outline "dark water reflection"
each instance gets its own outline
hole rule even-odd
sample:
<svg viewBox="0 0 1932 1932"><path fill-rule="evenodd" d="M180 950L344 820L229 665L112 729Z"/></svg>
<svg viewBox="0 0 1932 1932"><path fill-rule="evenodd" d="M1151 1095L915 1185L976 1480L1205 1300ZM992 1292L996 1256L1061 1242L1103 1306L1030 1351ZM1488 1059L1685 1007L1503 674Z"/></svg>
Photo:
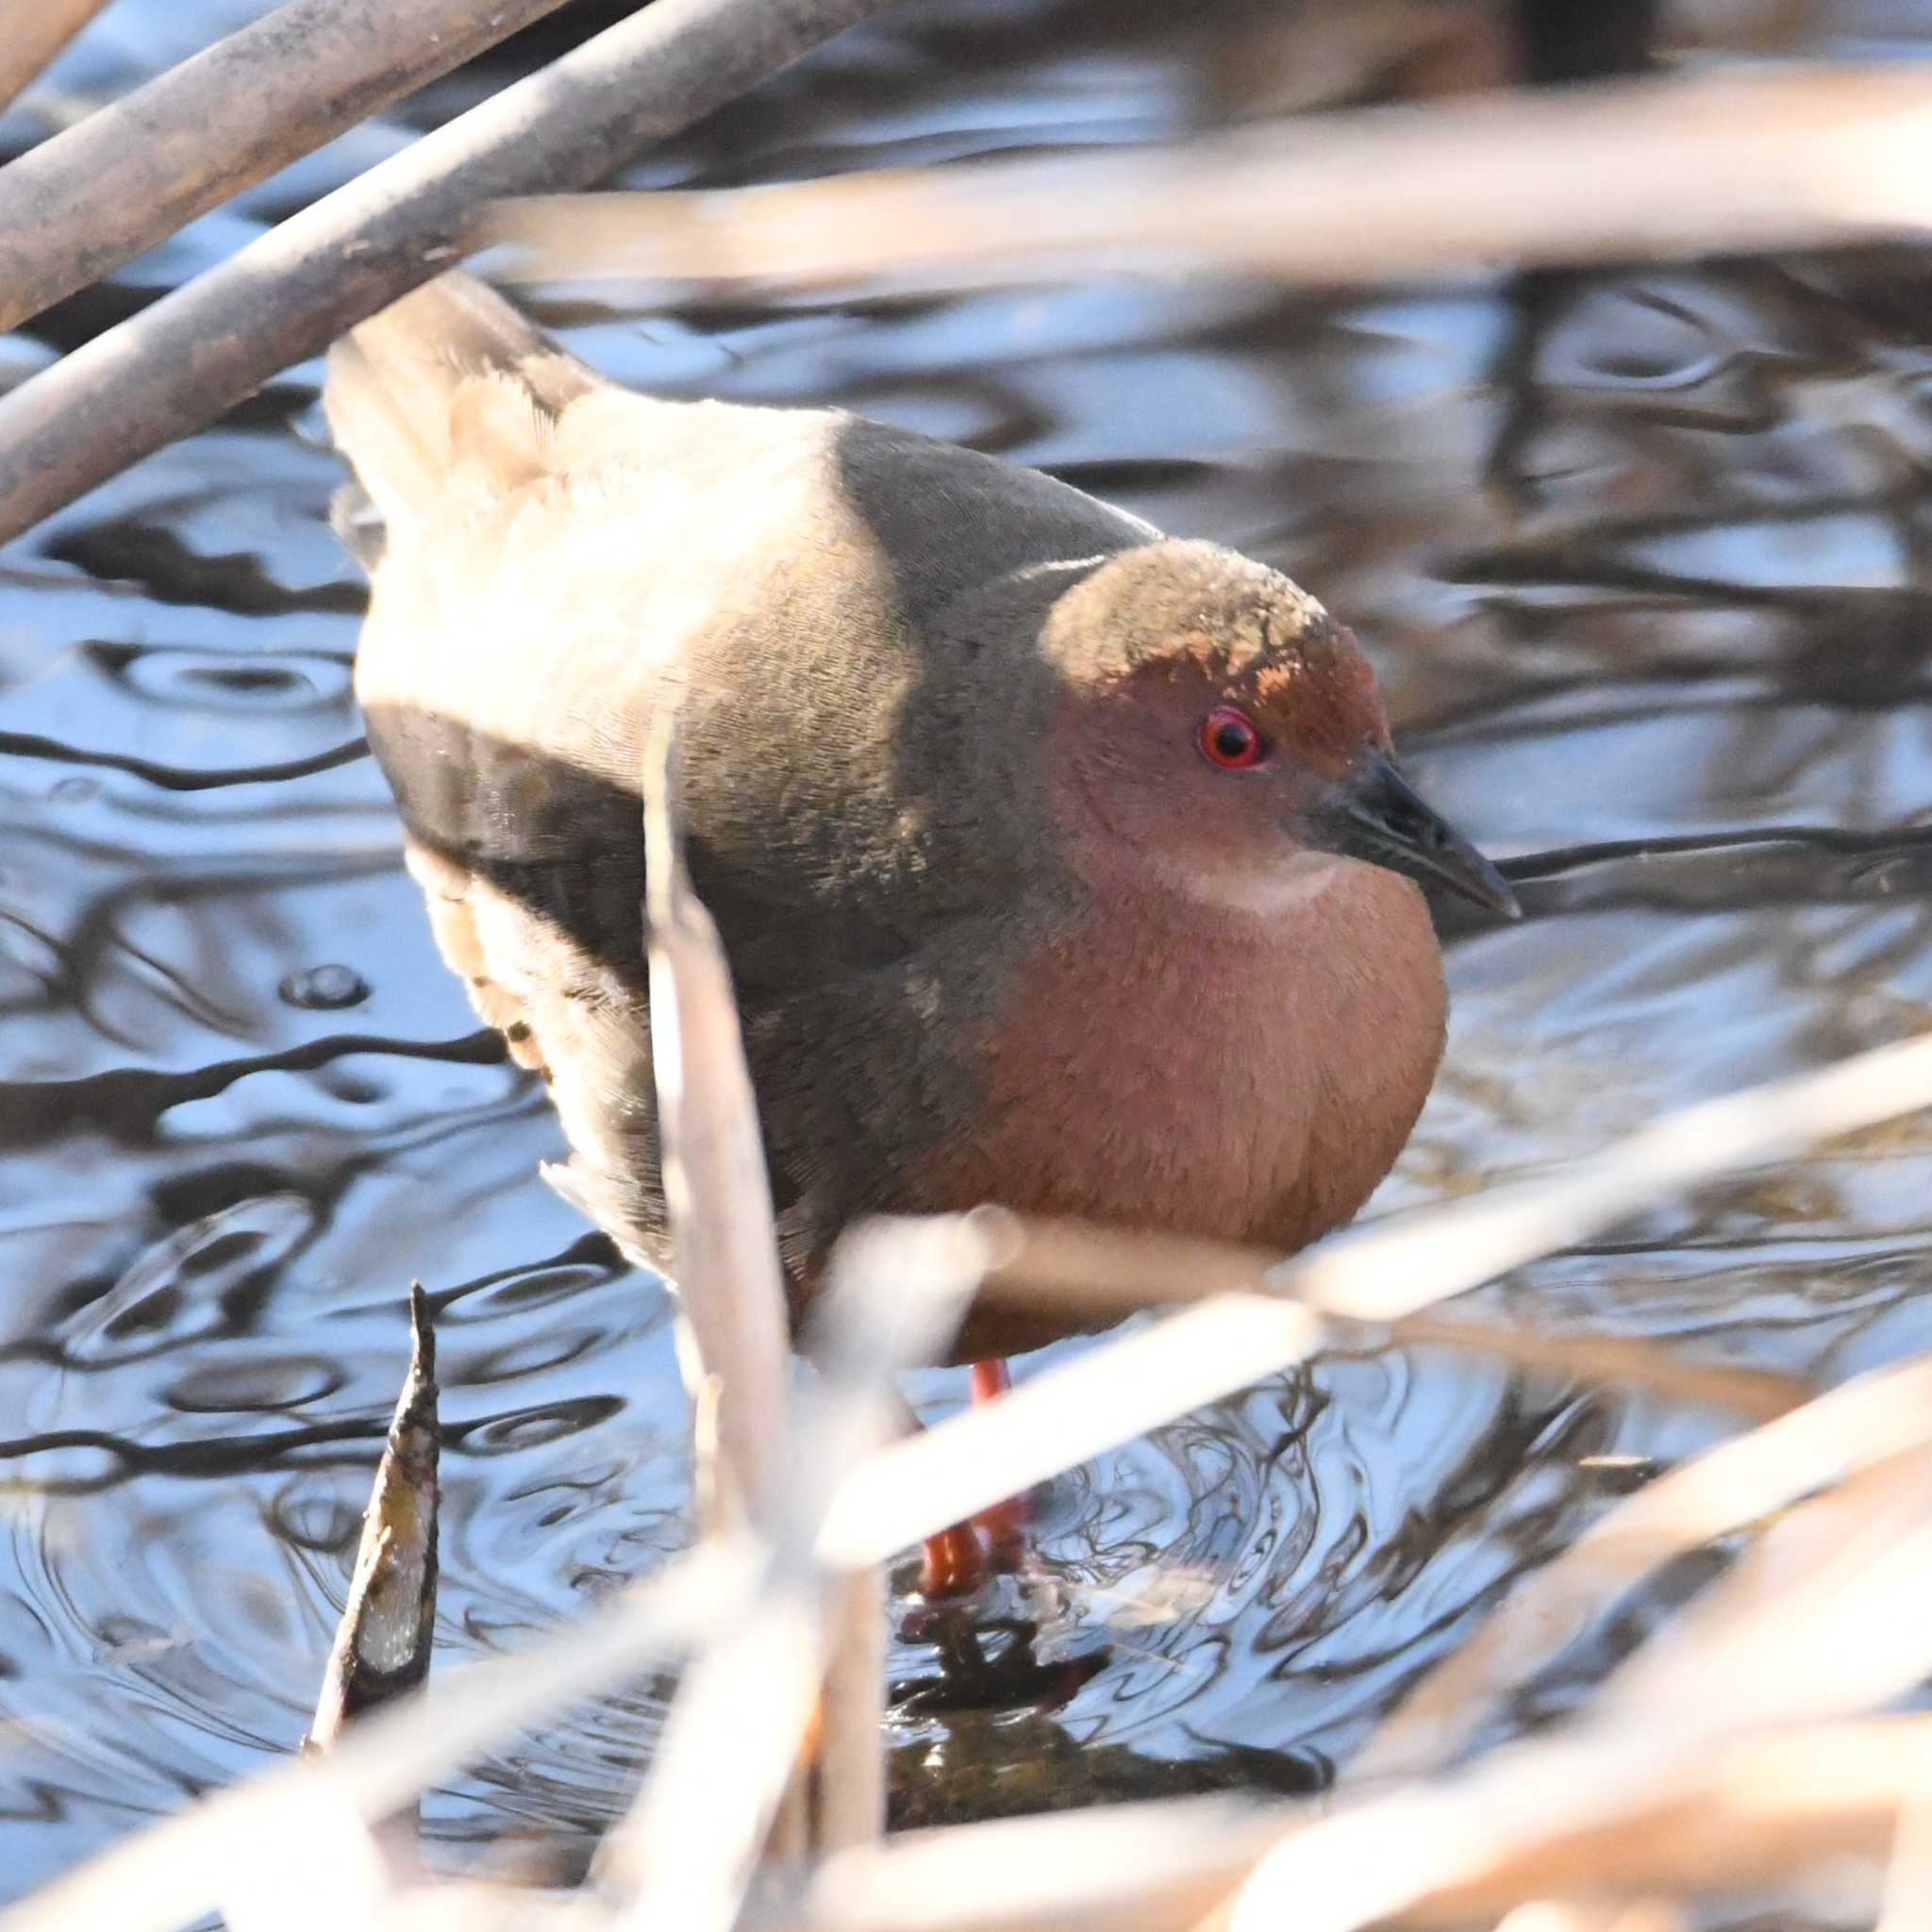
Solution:
<svg viewBox="0 0 1932 1932"><path fill-rule="evenodd" d="M359 588L324 522L337 468L316 442L312 366L0 555L0 1887L15 1892L142 1820L284 1754L303 1732L406 1341L405 1285L420 1274L441 1301L449 1446L441 1658L517 1643L658 1561L685 1538L683 1419L661 1291L623 1271L535 1174L558 1139L542 1097L485 1041L434 953L347 691ZM1450 1063L1384 1209L1591 1150L1655 1111L1920 1029L1932 989L1926 569L1932 355L1925 258L1896 252L1311 300L1225 283L1070 288L965 299L584 319L576 344L610 370L670 393L843 404L1051 467L1187 534L1215 534L1283 563L1364 628L1429 787L1525 877L1526 924L1456 943ZM1105 1669L1061 1676L1053 1711L927 1710L901 1718L907 1812L923 1816L1228 1780L1291 1790L1317 1783L1497 1586L1572 1539L1638 1470L1711 1441L1715 1419L1413 1349L1333 1355L1067 1476L1042 1501L1047 1581L1024 1603L1042 1669L1111 1646ZM1216 13L1016 3L907 8L637 171L639 181L730 179L1171 134L1199 115ZM1913 1125L1794 1168L1707 1190L1491 1291L1500 1304L1832 1381L1932 1341L1921 1299L1932 1148ZM611 1812L660 1716L662 1686L642 1686L501 1754L430 1806L445 1840L573 1841ZM265 186L0 350L12 380L477 93L472 74ZM11 148L256 8L114 7L38 99L0 123ZM1932 37L1932 8L1822 7L1821 47L1919 55ZM1595 1666L1574 1659L1523 1700L1522 1723L1563 1709ZM944 1630L899 1648L896 1674L929 1687Z"/></svg>

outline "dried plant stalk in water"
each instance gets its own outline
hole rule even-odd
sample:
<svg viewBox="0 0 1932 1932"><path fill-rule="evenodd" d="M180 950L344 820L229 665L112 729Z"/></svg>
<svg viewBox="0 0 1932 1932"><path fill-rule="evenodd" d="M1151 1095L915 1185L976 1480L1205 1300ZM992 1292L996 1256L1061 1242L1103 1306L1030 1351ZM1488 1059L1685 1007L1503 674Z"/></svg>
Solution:
<svg viewBox="0 0 1932 1932"><path fill-rule="evenodd" d="M419 1282L410 1288L411 1356L366 1510L347 1598L328 1660L307 1750L317 1754L333 1749L351 1726L424 1685L431 1664L439 1562L438 1518L441 1436L432 1320ZM317 1811L290 1850L296 1860L321 1852L321 1865L292 1901L288 1890L288 1863L274 1857L273 1839L224 1865L219 1907L232 1932L298 1932L310 1923L322 1928L383 1917L421 1872L416 1856L419 1802L414 1792L390 1816L365 1820L340 1807Z"/></svg>
<svg viewBox="0 0 1932 1932"><path fill-rule="evenodd" d="M894 1834L882 1848L834 1857L816 1873L794 1907L775 1909L757 1923L758 1932L935 1932L955 1926L986 1932L1177 1932L1226 1895L1282 1834L1287 1807L1228 1799L1179 1798Z"/></svg>
<svg viewBox="0 0 1932 1932"><path fill-rule="evenodd" d="M831 1613L833 1629L815 1746L811 1754L808 1790L810 1816L809 1842L821 1855L874 1842L883 1835L886 1808L884 1744L886 1593L883 1567L875 1566L841 1579Z"/></svg>
<svg viewBox="0 0 1932 1932"><path fill-rule="evenodd" d="M411 1289L412 1352L408 1374L394 1413L367 1511L347 1602L326 1669L309 1741L318 1750L333 1746L346 1724L422 1685L430 1667L438 1578L438 1472L441 1443L433 1325L425 1292L418 1283Z"/></svg>
<svg viewBox="0 0 1932 1932"><path fill-rule="evenodd" d="M674 1924L701 1932L735 1923L766 1826L788 1811L812 1852L876 1838L883 1829L881 1582L874 1567L839 1579L822 1560L818 1535L827 1505L897 1417L893 1376L949 1337L985 1270L988 1249L972 1217L874 1224L846 1237L835 1251L809 1346L820 1375L797 1420L772 1520L772 1555L758 1592L740 1615L720 1618L715 1639L686 1677L638 1803L607 1842L600 1876L622 1903L625 1927ZM793 1807L784 1804L785 1780L811 1732L816 1738Z"/></svg>

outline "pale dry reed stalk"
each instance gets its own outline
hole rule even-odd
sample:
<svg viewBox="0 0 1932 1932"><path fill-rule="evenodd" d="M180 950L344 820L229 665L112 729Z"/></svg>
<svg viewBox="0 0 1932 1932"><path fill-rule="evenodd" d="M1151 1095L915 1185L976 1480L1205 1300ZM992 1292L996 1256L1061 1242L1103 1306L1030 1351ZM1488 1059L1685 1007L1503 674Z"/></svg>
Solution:
<svg viewBox="0 0 1932 1932"><path fill-rule="evenodd" d="M1572 1642L1645 1574L1692 1550L1719 1542L1777 1514L1808 1491L1851 1480L1875 1464L1932 1441L1932 1357L1917 1357L1843 1384L1788 1415L1664 1474L1587 1529L1566 1551L1514 1589L1462 1644L1413 1685L1348 1769L1350 1781L1369 1782L1418 1776L1444 1762L1468 1740L1482 1719Z"/></svg>
<svg viewBox="0 0 1932 1932"><path fill-rule="evenodd" d="M961 288L1098 272L1171 274L1216 267L1305 286L1409 281L1501 268L1824 245L1922 234L1932 225L1932 80L1922 68L1790 63L1562 91L1476 94L1436 104L1378 107L1106 155L1043 156L718 191L536 197L501 206L471 231L483 272L496 281L633 281L795 290L813 287Z"/></svg>
<svg viewBox="0 0 1932 1932"><path fill-rule="evenodd" d="M786 1295L757 1109L724 946L688 875L677 808L677 727L684 685L667 674L657 694L642 781L653 1063L667 1211L682 1313L693 1335L705 1387L713 1389L722 1480L738 1500L725 1518L754 1524L771 1550L765 1577L740 1615L727 1616L690 1667L635 1807L605 1844L596 1880L629 1926L677 1925L687 1932L729 1932L775 1826L785 1852L816 1857L828 1809L814 1801L821 1786L844 1794L836 1810L840 1843L862 1841L882 1832L883 1674L854 1666L875 1656L879 1582L870 1570L838 1580L818 1563L813 1548L819 1517L836 1481L880 1439L902 1332L917 1346L942 1338L949 1313L936 1301L933 1331L893 1321L874 1277L848 1264L832 1286L844 1316L827 1388L798 1416L790 1404ZM801 1761L815 1713L822 1713L815 1754ZM973 1278L951 1300L962 1308Z"/></svg>
<svg viewBox="0 0 1932 1932"><path fill-rule="evenodd" d="M670 1240L677 1258L679 1320L690 1328L699 1365L691 1394L707 1376L717 1382L716 1438L730 1500L724 1518L767 1517L790 1434L790 1343L772 1201L730 974L715 925L691 888L674 808L681 684L667 675L656 706L642 779L642 826L647 885L644 917L650 992L651 1054Z"/></svg>
<svg viewBox="0 0 1932 1932"><path fill-rule="evenodd" d="M770 1564L759 1591L720 1624L677 1692L658 1752L634 1810L614 1834L601 1874L627 1929L675 1924L694 1932L722 1932L737 1920L764 1835L815 1714L821 1719L804 1810L804 1852L814 1857L837 1842L875 1840L883 1830L883 1676L858 1665L878 1653L876 1564L858 1568L848 1584L823 1562L817 1534L827 1504L847 1474L869 1455L896 1417L892 1377L942 1342L969 1301L981 1266L981 1250L959 1221L921 1223L903 1240L848 1237L836 1257L827 1293L831 1307L820 1353L821 1382L805 1404L788 1453L792 1472L769 1527ZM841 1616L866 1619L863 1629L837 1626Z"/></svg>
<svg viewBox="0 0 1932 1932"><path fill-rule="evenodd" d="M700 1549L582 1628L513 1658L468 1668L351 1734L332 1758L248 1784L117 1848L0 1918L0 1932L63 1932L75 1924L113 1923L125 1932L165 1932L218 1900L237 1861L320 1818L377 1817L532 1717L675 1648L703 1647L752 1600L771 1558L742 1540ZM1387 1319L1458 1291L1697 1179L1932 1104L1932 1039L1878 1049L1825 1070L1686 1110L1573 1170L1359 1232L1276 1270L1276 1291L1308 1289L1357 1319ZM875 1562L924 1535L1118 1441L1241 1387L1317 1344L1324 1316L1291 1300L1224 1293L1034 1379L1004 1401L865 1457L837 1487L815 1547L828 1569ZM1441 1805L1460 1845L1490 1844L1498 1871L1524 1861L1541 1839L1588 1827L1621 1844L1625 1826L1601 1809L1607 1790L1648 1815L1714 1802L1694 1778L1741 1757L1681 1762L1641 1727L1622 1726L1598 1739L1522 1747L1499 1759L1474 1798L1435 1779L1403 1789L1406 1806ZM1833 1445L1815 1467L1822 1481L1879 1460L1857 1438L1869 1402L1874 1441L1897 1441L1907 1371L1844 1391L1771 1424L1767 1446L1729 1466L1755 1502L1791 1483L1807 1444ZM1375 1897L1334 1891L1334 1909L1394 1909L1474 1881L1419 1854L1399 1873L1385 1866ZM925 1224L880 1224L868 1238L868 1268L904 1287L933 1256ZM941 1223L954 1290L1004 1258L983 1221ZM1303 1844L1294 1857L1329 1874L1361 1836L1353 1825L1333 1843ZM1735 1520L1707 1495L1703 1522ZM1400 1810L1385 1827L1407 1831L1411 1814ZM1497 1832L1478 1835L1493 1800Z"/></svg>
<svg viewBox="0 0 1932 1932"><path fill-rule="evenodd" d="M1789 1383L1687 1363L1614 1337L1549 1336L1420 1311L1703 1178L1932 1104L1932 1039L1908 1042L1670 1118L1571 1171L1354 1233L1293 1262L983 1217L871 1226L841 1250L818 1350L824 1386L790 1410L769 1208L723 956L675 860L667 738L653 772L653 988L686 1283L715 1383L717 1442L741 1504L734 1524L571 1633L458 1674L344 1731L331 1754L219 1795L125 1843L0 1917L0 1932L165 1932L213 1907L249 1932L352 1924L792 1926L824 1932L1025 1932L1074 1923L1113 1932L1493 1919L1592 1927L1659 1896L1771 1881L1831 1855L1875 1863L1896 1838L1904 1849L1884 1905L1894 1928L1922 1906L1932 1733L1924 1718L1870 1718L1932 1668L1932 1360L1920 1359L1821 1396L1674 1472L1605 1518L1416 1687L1324 1807L1179 1803L936 1833L878 1846L877 1583L841 1584L932 1530L1301 1358L1350 1324L1771 1414L1795 1396ZM1519 100L1330 117L1317 135L1245 137L1105 162L1031 162L658 201L620 273L714 280L981 279L1206 260L1313 281L1849 238L1925 225L1932 86L1914 74L1814 70L1652 83L1555 103ZM870 11L864 0L658 0L648 12L324 205L0 403L0 536L190 427L442 264L479 197L544 180L581 180ZM467 1887L395 1891L367 1828L499 1739L648 1662L692 1657L656 1764L589 1893L540 1902ZM891 1373L934 1347L974 1290L1021 1284L1074 1297L1196 1303L1038 1377L1005 1402L880 1448ZM1740 1560L1558 1732L1444 1770L1504 1698L1670 1556L1757 1530ZM796 1888L755 1898L757 1865L817 1705L828 1784L808 1799ZM530 274L609 270L549 208L501 216Z"/></svg>
<svg viewBox="0 0 1932 1932"><path fill-rule="evenodd" d="M0 542L11 538L156 448L203 426L275 375L476 247L499 278L618 277L765 288L883 279L891 288L1058 279L1075 269L1168 273L1215 266L1315 285L1407 280L1466 270L1837 243L1924 232L1932 215L1932 84L1916 70L1820 65L1677 77L1546 97L1503 95L1322 116L1322 125L1094 158L1040 159L684 195L559 197L583 186L890 0L656 0L654 5L290 220L237 256L0 397Z"/></svg>

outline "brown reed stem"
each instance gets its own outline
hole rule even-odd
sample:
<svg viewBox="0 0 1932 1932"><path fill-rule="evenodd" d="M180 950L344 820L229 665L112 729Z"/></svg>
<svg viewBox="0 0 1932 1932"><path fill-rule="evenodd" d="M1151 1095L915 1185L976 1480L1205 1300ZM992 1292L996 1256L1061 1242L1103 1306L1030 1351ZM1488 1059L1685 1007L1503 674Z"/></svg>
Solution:
<svg viewBox="0 0 1932 1932"><path fill-rule="evenodd" d="M937 1932L951 1925L976 1932L1180 1932L1241 1884L1306 1808L1231 1798L1175 1797L903 1832L878 1847L831 1858L818 1868L796 1899L778 1902L749 1918L747 1932Z"/></svg>
<svg viewBox="0 0 1932 1932"><path fill-rule="evenodd" d="M291 0L0 168L0 332L10 330L57 301L106 275L198 216L558 7L563 0L416 0L405 8L384 0Z"/></svg>
<svg viewBox="0 0 1932 1932"><path fill-rule="evenodd" d="M0 542L11 538L162 445L203 427L280 371L321 351L337 337L451 264L473 209L497 196L590 187L648 146L688 126L848 26L884 9L890 0L654 0L652 4L294 216L219 267L156 302L0 398Z"/></svg>
<svg viewBox="0 0 1932 1932"><path fill-rule="evenodd" d="M439 1470L441 1443L435 1333L427 1298L419 1282L410 1291L411 1357L367 1506L347 1599L329 1655L307 1748L318 1752L334 1749L349 1727L424 1686L431 1666L439 1574ZM370 1849L394 1887L419 1875L420 1798L412 1797L398 1810L370 1826Z"/></svg>
<svg viewBox="0 0 1932 1932"><path fill-rule="evenodd" d="M1277 1255L1231 1243L1017 1216L1002 1209L981 1208L973 1217L994 1253L995 1263L980 1291L981 1299L1009 1306L1047 1307L1095 1327L1143 1310L1196 1304L1217 1295L1268 1297L1282 1261ZM1383 1321L1357 1317L1346 1301L1332 1309L1316 1292L1297 1296L1328 1316L1339 1336L1367 1328L1406 1343L1436 1344L1480 1353L1592 1383L1648 1389L1658 1394L1765 1421L1791 1409L1811 1392L1796 1378L1771 1371L1696 1360L1638 1338L1512 1325L1467 1315L1396 1314Z"/></svg>
<svg viewBox="0 0 1932 1932"><path fill-rule="evenodd" d="M9 8L4 34L0 34L0 110L4 110L43 70L90 20L107 5L108 0L38 0L36 5Z"/></svg>
<svg viewBox="0 0 1932 1932"><path fill-rule="evenodd" d="M1250 1881L1248 1899L1202 1924L1217 1932L1257 1932L1291 1916L1312 1932L1333 1932L1375 1921L1444 1927L1492 1923L1523 1902L1565 1893L1630 1900L1674 1891L1709 1895L1736 1887L1757 1890L1809 1866L1875 1858L1890 1846L1903 1803L1914 1801L1932 1764L1932 1722L1915 1716L1848 1720L1726 1738L1707 1747L1671 1750L1668 1727L1655 1733L1655 1744L1606 1736L1508 1748L1457 1779L1424 1784L1289 1836ZM1374 1871L1375 1851L1423 1828L1452 1847L1458 1836L1469 1853L1390 1860L1429 1874L1407 1896ZM1336 1852L1364 1874L1352 1882Z"/></svg>

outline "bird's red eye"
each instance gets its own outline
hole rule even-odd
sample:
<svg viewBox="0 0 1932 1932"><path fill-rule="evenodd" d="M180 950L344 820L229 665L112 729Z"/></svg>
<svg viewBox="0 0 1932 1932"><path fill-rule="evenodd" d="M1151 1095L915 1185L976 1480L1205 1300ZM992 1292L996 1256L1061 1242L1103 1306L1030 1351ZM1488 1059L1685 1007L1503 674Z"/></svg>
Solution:
<svg viewBox="0 0 1932 1932"><path fill-rule="evenodd" d="M1260 761L1266 745L1254 721L1243 710L1232 706L1221 706L1209 712L1199 727L1198 742L1203 755L1212 763L1224 769L1238 770L1252 767Z"/></svg>

